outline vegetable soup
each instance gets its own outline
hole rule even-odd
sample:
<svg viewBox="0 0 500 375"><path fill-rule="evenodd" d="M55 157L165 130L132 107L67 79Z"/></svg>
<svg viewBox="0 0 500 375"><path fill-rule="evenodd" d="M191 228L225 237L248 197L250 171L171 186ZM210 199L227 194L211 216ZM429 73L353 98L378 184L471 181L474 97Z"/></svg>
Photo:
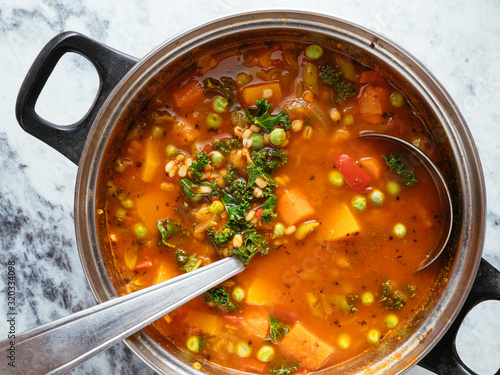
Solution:
<svg viewBox="0 0 500 375"><path fill-rule="evenodd" d="M235 256L247 265L245 271L191 301L154 323L154 328L181 350L196 369L201 369L207 362L227 368L261 374L302 374L338 365L372 348L415 312L435 279L439 265L434 264L418 272L419 264L435 249L443 233L443 207L434 181L423 166L419 166L395 143L357 136L364 132L387 133L407 140L435 159L440 157L424 122L394 82L389 82L381 73L324 46L283 40L271 43L257 43L219 50L192 63L163 87L129 129L113 157L113 163L102 184L106 197L100 206L115 264L129 293L194 270L228 256Z"/></svg>

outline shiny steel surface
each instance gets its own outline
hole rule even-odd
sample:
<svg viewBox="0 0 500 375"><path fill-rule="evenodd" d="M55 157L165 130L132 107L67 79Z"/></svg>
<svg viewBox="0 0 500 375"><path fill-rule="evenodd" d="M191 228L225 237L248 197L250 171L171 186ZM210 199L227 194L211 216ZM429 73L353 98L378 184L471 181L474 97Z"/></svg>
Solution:
<svg viewBox="0 0 500 375"><path fill-rule="evenodd" d="M411 153L411 159L412 165L416 165L423 164L435 181L440 195L444 210L444 220L446 220L444 224L443 234L435 250L432 251L419 265L419 271L425 268L439 258L439 257L445 249L452 232L453 222L453 207L449 189L445 179L433 161L423 152L412 144L404 140L387 134L369 133L364 133L359 136L359 138L374 138L396 143L406 149Z"/></svg>
<svg viewBox="0 0 500 375"><path fill-rule="evenodd" d="M204 45L234 38L243 43L240 33L244 31L261 32L271 36L280 31L299 33L305 37L318 37L332 39L353 51L353 57L367 56L368 60L363 62L370 66L384 67L396 81L406 82L406 87L426 108L439 125L433 131L434 139L451 149L456 177L447 180L452 196L455 219L449 252L443 253L444 261L433 291L408 323L394 332L378 346L350 362L322 372L326 374L375 374L400 374L405 372L428 353L449 327L460 310L473 283L482 254L486 208L484 179L477 151L465 121L453 101L443 87L414 57L383 37L355 24L336 18L299 11L262 11L236 15L211 22L167 41L144 58L124 77L105 102L94 123L80 161L75 199L75 221L78 245L84 270L94 295L98 301L107 301L117 295L108 273L97 229L96 197L98 177L107 154L107 145L112 142L123 114L148 83L156 81L159 75L169 71L179 59L187 61L191 52L203 49ZM189 364L179 359L175 347L169 350L144 333L138 333L126 340L127 345L157 372L164 374L201 374ZM204 365L205 372L226 373L217 368Z"/></svg>
<svg viewBox="0 0 500 375"><path fill-rule="evenodd" d="M134 333L190 300L245 269L243 264L235 258L226 258L219 261L161 283L124 296L115 298L93 307L17 335L16 340L16 349L19 358L15 368L8 365L6 361L0 362L0 374L63 374L72 368ZM2 340L0 344L0 349L4 352L9 348L10 340Z"/></svg>

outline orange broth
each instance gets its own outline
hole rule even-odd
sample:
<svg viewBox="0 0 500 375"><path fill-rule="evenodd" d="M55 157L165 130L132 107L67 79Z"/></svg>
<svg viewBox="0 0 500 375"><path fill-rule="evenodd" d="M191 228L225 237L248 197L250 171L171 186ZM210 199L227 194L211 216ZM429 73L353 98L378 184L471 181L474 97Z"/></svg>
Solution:
<svg viewBox="0 0 500 375"><path fill-rule="evenodd" d="M256 373L303 373L323 369L349 360L378 344L390 330L405 321L420 305L436 275L438 264L417 272L419 264L438 244L442 231L442 205L433 180L423 167L408 163L409 157L392 143L356 137L363 132L389 133L407 140L436 158L436 151L424 122L414 114L413 106L381 74L330 50L300 43L278 42L271 44L248 45L205 56L168 84L149 104L122 141L106 186L107 194L103 208L115 264L130 293L231 255L242 256L238 251L253 243L246 238L255 233L261 241L244 271L217 288L227 294L230 309L215 302L206 294L189 302L155 323L154 328L190 356L197 367L208 361L227 368ZM255 152L276 150L288 159L271 173L258 175L265 181L251 181L248 165L255 163ZM250 197L237 226L231 227L232 212L228 196L235 197L228 171L233 171ZM389 168L383 156L401 154L406 165L413 171L417 181L411 185ZM275 122L267 131L255 120L265 118L254 109L263 97L273 104L266 112L274 120L284 111L290 121ZM214 156L214 141L239 139L237 146ZM333 84L326 84L321 77L327 62L337 75ZM271 194L277 199L266 223L263 207ZM198 177L192 167L204 152L210 162L200 168ZM213 234L233 230L227 242L217 243ZM168 231L172 222L183 228L162 237L159 228ZM278 127L287 139L276 140L272 132ZM340 165L342 155L351 162ZM277 338L269 335L274 327ZM186 192L186 179L192 189ZM178 259L177 249L185 251Z"/></svg>

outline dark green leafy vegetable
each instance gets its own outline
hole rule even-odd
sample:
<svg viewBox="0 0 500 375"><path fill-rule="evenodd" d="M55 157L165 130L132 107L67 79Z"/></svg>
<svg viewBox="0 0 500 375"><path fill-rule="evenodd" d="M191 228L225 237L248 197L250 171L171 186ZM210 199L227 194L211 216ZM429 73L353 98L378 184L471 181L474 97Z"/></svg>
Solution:
<svg viewBox="0 0 500 375"><path fill-rule="evenodd" d="M238 307L231 299L228 293L225 291L224 286L219 286L211 289L206 292L202 295L202 299L207 302L213 303L226 312L230 312L234 310Z"/></svg>
<svg viewBox="0 0 500 375"><path fill-rule="evenodd" d="M192 178L193 182L198 183L199 183L205 167L210 165L211 162L209 157L207 153L206 152L202 152L197 155L197 160L193 162L192 163L189 168L192 172Z"/></svg>
<svg viewBox="0 0 500 375"><path fill-rule="evenodd" d="M219 232L215 231L213 228L209 228L206 233L209 237L211 237L214 242L218 247L227 243L233 238L235 234L234 230L233 230L229 228L225 228Z"/></svg>
<svg viewBox="0 0 500 375"><path fill-rule="evenodd" d="M233 251L233 255L240 259L244 264L248 264L249 261L258 253L264 254L268 254L269 250L270 250L266 239L262 236L256 233L256 230L252 229L250 230L246 230L243 235L243 245L239 248L235 248Z"/></svg>
<svg viewBox="0 0 500 375"><path fill-rule="evenodd" d="M278 185L270 176L276 169L286 163L287 157L285 151L278 149L262 149L264 150L257 151L253 153L253 163L247 166L248 176L247 188L252 189L255 187L255 181L259 176L267 182L267 186L263 190L263 197L267 197L271 195L272 192Z"/></svg>
<svg viewBox="0 0 500 375"><path fill-rule="evenodd" d="M181 224L174 220L168 219L166 220L157 222L157 227L159 230L161 235L159 240L158 247L162 244L166 246L174 248L178 246L185 238L186 234Z"/></svg>
<svg viewBox="0 0 500 375"><path fill-rule="evenodd" d="M242 201L235 198L229 194L224 191L221 195L221 199L229 216L228 227L233 228L245 228L250 224L245 219L246 213L250 208L250 204L248 200Z"/></svg>
<svg viewBox="0 0 500 375"><path fill-rule="evenodd" d="M223 177L227 184L231 187L234 182L238 179L238 175L236 169L235 169L230 166L229 165L226 173Z"/></svg>
<svg viewBox="0 0 500 375"><path fill-rule="evenodd" d="M194 184L193 182L186 178L179 182L187 199L198 200L202 197L214 197L218 195L217 187L216 186L216 182L208 183L210 182L203 182L198 185ZM202 187L210 187L212 191L208 192L203 192Z"/></svg>
<svg viewBox="0 0 500 375"><path fill-rule="evenodd" d="M283 323L279 321L272 315L271 314L269 318L270 322L270 330L269 335L266 339L266 341L271 342L275 344L286 336L290 330L290 326Z"/></svg>
<svg viewBox="0 0 500 375"><path fill-rule="evenodd" d="M175 254L178 263L177 267L182 270L186 272L190 272L196 269L201 265L202 261L198 259L198 257L194 254L187 253L187 252L181 249L178 249Z"/></svg>
<svg viewBox="0 0 500 375"><path fill-rule="evenodd" d="M390 154L383 157L388 165L392 171L396 172L399 176L405 180L406 186L410 186L417 182L417 180L412 169L410 169L408 165L402 160L402 156L400 153L394 154L396 155Z"/></svg>
<svg viewBox="0 0 500 375"><path fill-rule="evenodd" d="M204 81L204 92L206 93L209 91L214 90L226 96L226 98L229 104L233 101L234 97L233 90L235 88L235 84L232 78L228 77L222 77L220 81L216 79L212 78L206 78Z"/></svg>
<svg viewBox="0 0 500 375"><path fill-rule="evenodd" d="M240 201L250 201L254 199L253 193L253 189L247 189L247 184L244 180L240 179L237 179L229 186L227 190L229 194L235 198Z"/></svg>
<svg viewBox="0 0 500 375"><path fill-rule="evenodd" d="M337 102L343 101L355 95L355 89L350 83L346 82L342 79L342 74L340 71L336 71L329 63L325 63L320 67L319 72L319 76L323 83L327 85L332 86L337 93Z"/></svg>
<svg viewBox="0 0 500 375"><path fill-rule="evenodd" d="M249 108L247 111L247 116L250 122L260 127L270 133L273 128L280 125L284 127L286 130L290 129L290 119L288 115L284 109L277 115L270 115L268 111L272 104L268 104L266 99L256 100L256 108Z"/></svg>
<svg viewBox="0 0 500 375"><path fill-rule="evenodd" d="M294 373L301 365L301 363L295 361L289 360L285 360L281 362L281 363L274 367L269 370L276 375L290 375Z"/></svg>
<svg viewBox="0 0 500 375"><path fill-rule="evenodd" d="M383 290L382 292L383 298L379 301L384 303L385 308L389 310L399 310L404 307L406 303L406 299L405 295L401 292L397 290L393 292L393 287L390 280L387 280L382 283Z"/></svg>
<svg viewBox="0 0 500 375"><path fill-rule="evenodd" d="M222 139L213 143L213 148L214 150L218 150L224 153L228 153L229 152L233 149L237 149L241 148L241 143L238 138L232 138L228 140L226 139Z"/></svg>
<svg viewBox="0 0 500 375"><path fill-rule="evenodd" d="M277 197L274 195L270 195L269 197L261 208L262 208L262 213L261 220L265 221L265 222L269 223L278 216L275 212L274 214L274 209L277 201Z"/></svg>

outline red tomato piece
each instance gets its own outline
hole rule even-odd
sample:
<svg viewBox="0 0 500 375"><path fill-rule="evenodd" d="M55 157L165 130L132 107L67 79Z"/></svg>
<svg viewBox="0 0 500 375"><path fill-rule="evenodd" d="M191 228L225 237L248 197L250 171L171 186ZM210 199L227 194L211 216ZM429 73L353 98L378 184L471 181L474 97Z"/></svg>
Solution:
<svg viewBox="0 0 500 375"><path fill-rule="evenodd" d="M359 192L363 191L370 183L372 180L370 176L356 163L347 155L343 154L335 159L335 164L343 176L347 183L354 191Z"/></svg>

